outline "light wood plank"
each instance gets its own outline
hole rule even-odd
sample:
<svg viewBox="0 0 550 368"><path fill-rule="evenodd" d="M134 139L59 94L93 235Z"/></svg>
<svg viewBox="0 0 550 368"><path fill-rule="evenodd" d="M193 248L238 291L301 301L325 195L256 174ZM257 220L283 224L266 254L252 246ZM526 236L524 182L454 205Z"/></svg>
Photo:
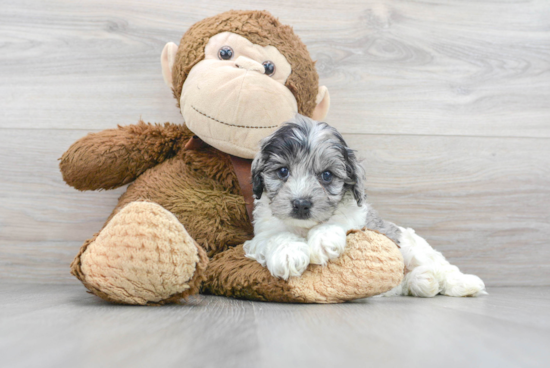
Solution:
<svg viewBox="0 0 550 368"><path fill-rule="evenodd" d="M420 2L339 0L276 2L264 0L244 0L239 3L240 8L267 9L295 28L317 61L322 83L331 90L332 106L329 121L347 133L467 135L497 136L550 137L550 33L547 28L550 17L550 4L546 0L465 2L460 0ZM165 2L143 1L138 4L127 1L95 0L71 1L4 1L0 15L0 79L0 127L36 129L45 128L102 129L133 122L141 115L146 120L179 122L181 118L169 91L162 81L159 63L160 52L167 41L178 41L185 30L196 21L229 9L232 5L224 1L194 2L169 1Z"/></svg>
<svg viewBox="0 0 550 368"><path fill-rule="evenodd" d="M400 225L411 227L466 272L478 274L489 285L550 285L550 248L546 245L550 234L550 146L547 139L525 139L417 136L344 135L350 145L358 148L367 170L368 199L383 217ZM124 192L124 187L114 191L81 193L64 184L57 167L57 159L75 140L84 135L83 131L61 130L17 130L4 130L0 138L0 276L30 281L45 277L52 282L64 282L69 278L68 267L80 244L99 229L114 207L118 196Z"/></svg>
<svg viewBox="0 0 550 368"><path fill-rule="evenodd" d="M116 204L118 197L126 190L123 188L105 192L88 192L82 193L66 185L62 179L58 166L58 159L72 143L88 133L82 131L30 130L3 130L0 139L0 195L2 200L0 204L0 236L3 241L82 241L101 228L104 222Z"/></svg>
<svg viewBox="0 0 550 368"><path fill-rule="evenodd" d="M70 273L70 265L77 253L83 241L71 241L59 240L35 242L13 241L6 241L0 237L0 283L15 281L31 283L39 282L55 284L64 284L78 282Z"/></svg>
<svg viewBox="0 0 550 368"><path fill-rule="evenodd" d="M284 367L288 366L307 367L339 366L352 368L369 366L384 367L544 367L550 357L547 347L550 342L550 288L513 288L493 289L491 295L478 298L459 298L440 297L429 299L400 297L367 299L338 305L301 305L249 302L219 297L203 296L190 300L189 304L164 306L159 308L110 305L84 292L82 285L28 285L16 283L0 285L0 352L3 364L12 368L38 366L46 368L71 366L86 367L111 366L122 367Z"/></svg>

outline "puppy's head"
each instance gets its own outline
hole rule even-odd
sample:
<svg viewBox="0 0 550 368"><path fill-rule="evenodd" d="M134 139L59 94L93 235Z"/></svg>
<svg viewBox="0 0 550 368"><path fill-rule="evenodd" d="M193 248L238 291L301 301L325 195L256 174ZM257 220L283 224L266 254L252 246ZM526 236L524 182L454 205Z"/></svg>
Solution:
<svg viewBox="0 0 550 368"><path fill-rule="evenodd" d="M333 214L346 193L351 193L358 205L362 205L365 196L363 183L364 171L353 152L348 146L338 131L325 123L317 122L298 114L293 120L287 123L262 141L261 150L252 163L253 190L256 199L260 199L264 194L268 197L273 215L283 220L291 220L295 225L307 227L328 220Z"/></svg>

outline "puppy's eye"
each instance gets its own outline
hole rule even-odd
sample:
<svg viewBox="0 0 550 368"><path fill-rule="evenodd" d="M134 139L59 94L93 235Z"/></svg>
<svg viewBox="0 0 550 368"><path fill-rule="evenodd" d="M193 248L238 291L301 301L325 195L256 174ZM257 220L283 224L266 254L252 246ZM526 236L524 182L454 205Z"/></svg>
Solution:
<svg viewBox="0 0 550 368"><path fill-rule="evenodd" d="M287 179L289 175L289 171L288 168L284 167L282 167L278 169L277 172L278 177L283 180Z"/></svg>
<svg viewBox="0 0 550 368"><path fill-rule="evenodd" d="M321 174L321 178L323 182L323 183L327 184L331 182L333 178L333 174L329 171L326 171Z"/></svg>
<svg viewBox="0 0 550 368"><path fill-rule="evenodd" d="M232 48L228 46L222 46L218 52L218 55L219 59L224 60L230 60L233 56L234 53Z"/></svg>
<svg viewBox="0 0 550 368"><path fill-rule="evenodd" d="M275 65L273 62L269 61L265 61L262 65L264 66L265 72L266 75L271 76L275 73Z"/></svg>

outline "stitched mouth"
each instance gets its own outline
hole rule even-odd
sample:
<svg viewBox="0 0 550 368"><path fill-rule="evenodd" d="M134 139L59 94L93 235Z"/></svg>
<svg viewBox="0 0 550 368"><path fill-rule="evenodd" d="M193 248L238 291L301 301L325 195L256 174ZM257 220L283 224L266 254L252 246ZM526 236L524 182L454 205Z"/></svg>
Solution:
<svg viewBox="0 0 550 368"><path fill-rule="evenodd" d="M265 126L256 126L242 125L232 124L221 121L206 114L197 109L195 106L191 105L192 108L198 113L216 122L227 126L239 128L258 129L268 129L277 128L278 126L279 125Z"/></svg>

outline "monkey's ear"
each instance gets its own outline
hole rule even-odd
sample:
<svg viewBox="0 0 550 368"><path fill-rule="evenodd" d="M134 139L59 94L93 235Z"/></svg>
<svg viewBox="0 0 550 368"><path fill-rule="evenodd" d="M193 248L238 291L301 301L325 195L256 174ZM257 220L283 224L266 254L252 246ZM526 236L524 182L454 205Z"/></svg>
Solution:
<svg viewBox="0 0 550 368"><path fill-rule="evenodd" d="M330 105L330 96L327 87L323 86L319 86L318 93L316 100L316 106L313 111L311 118L318 121L324 121L328 113Z"/></svg>
<svg viewBox="0 0 550 368"><path fill-rule="evenodd" d="M161 57L162 72L164 80L168 87L173 88L172 71L173 66L175 61L176 54L179 46L172 42L168 42L165 46L162 52Z"/></svg>

